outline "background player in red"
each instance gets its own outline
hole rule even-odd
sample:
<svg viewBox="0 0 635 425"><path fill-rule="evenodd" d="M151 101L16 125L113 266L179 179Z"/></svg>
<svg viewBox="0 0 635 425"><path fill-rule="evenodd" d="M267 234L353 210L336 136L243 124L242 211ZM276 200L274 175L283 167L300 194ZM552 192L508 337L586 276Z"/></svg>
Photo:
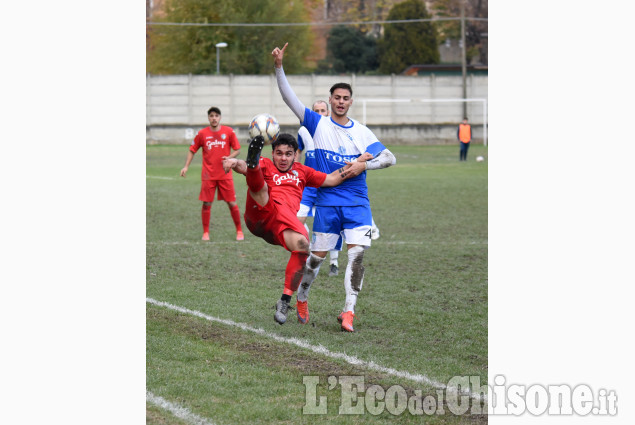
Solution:
<svg viewBox="0 0 635 425"><path fill-rule="evenodd" d="M244 235L241 227L240 212L236 200L233 178L233 173L225 173L222 162L226 158L234 158L240 154L240 145L234 131L231 127L221 125L221 110L216 107L211 107L208 111L208 118L210 126L200 130L190 146L185 165L179 174L184 178L196 152L201 148L203 149L203 165L201 177L202 182L199 200L203 201L201 216L203 228L203 235L202 240L209 240L209 231L212 205L216 189L218 189L217 199L226 201L236 228L236 240L244 240Z"/></svg>
<svg viewBox="0 0 635 425"><path fill-rule="evenodd" d="M286 268L283 295L277 302L274 320L280 324L286 323L289 303L302 278L309 253L308 231L296 216L305 186L318 187L336 186L354 175L346 171L352 166L349 164L327 175L295 161L298 148L297 142L292 135L283 133L272 143L272 159L259 157L264 144L264 137L256 136L249 145L246 161L230 158L224 159L223 166L226 171L233 170L246 176L248 191L244 217L246 225L253 234L274 245L280 245L292 253ZM300 323L306 324L308 320L307 301L297 304L297 313Z"/></svg>

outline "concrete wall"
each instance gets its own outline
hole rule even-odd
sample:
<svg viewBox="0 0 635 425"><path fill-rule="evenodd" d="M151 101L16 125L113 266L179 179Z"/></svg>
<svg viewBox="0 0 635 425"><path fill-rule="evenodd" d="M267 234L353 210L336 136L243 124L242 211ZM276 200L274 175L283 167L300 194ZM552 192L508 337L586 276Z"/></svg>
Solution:
<svg viewBox="0 0 635 425"><path fill-rule="evenodd" d="M446 102L445 99L460 99L462 95L462 76L360 76L352 75L338 76L292 75L287 79L302 102L309 106L317 99L328 100L330 86L338 82L348 82L353 86L354 101L348 115L367 124L383 142L390 144L431 144L454 143L456 139L456 127L463 117L463 105L459 102ZM213 105L220 108L223 116L222 123L234 127L241 142L248 139L246 127L253 116L259 113L266 112L276 116L284 131L296 134L299 123L295 116L284 103L278 90L274 74L262 76L204 75L146 76L146 142L150 144L189 143L200 128L208 125L206 111ZM483 142L484 101L468 102L467 111L473 130L475 142ZM487 99L487 76L467 75L467 98ZM405 101L387 103L387 99L400 99ZM438 102L429 102L433 98Z"/></svg>

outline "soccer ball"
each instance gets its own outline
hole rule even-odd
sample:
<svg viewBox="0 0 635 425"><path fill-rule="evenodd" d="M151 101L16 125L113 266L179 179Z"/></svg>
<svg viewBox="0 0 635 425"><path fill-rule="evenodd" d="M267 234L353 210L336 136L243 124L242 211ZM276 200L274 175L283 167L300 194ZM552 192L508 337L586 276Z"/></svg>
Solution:
<svg viewBox="0 0 635 425"><path fill-rule="evenodd" d="M249 134L251 138L253 138L259 135L263 136L265 140L265 145L268 145L277 139L280 129L277 119L273 116L266 113L255 115L249 125Z"/></svg>
<svg viewBox="0 0 635 425"><path fill-rule="evenodd" d="M477 162L482 162L484 161L484 157L482 156L477 156L476 159Z"/></svg>

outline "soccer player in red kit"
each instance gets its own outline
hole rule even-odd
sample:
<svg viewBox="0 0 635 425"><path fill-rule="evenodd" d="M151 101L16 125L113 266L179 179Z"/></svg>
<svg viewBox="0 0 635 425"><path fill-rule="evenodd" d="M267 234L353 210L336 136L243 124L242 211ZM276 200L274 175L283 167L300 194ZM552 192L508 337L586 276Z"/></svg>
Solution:
<svg viewBox="0 0 635 425"><path fill-rule="evenodd" d="M240 152L240 145L234 131L231 127L220 125L221 111L216 107L211 107L208 111L208 118L210 126L199 131L197 135L191 143L184 168L180 172L181 177L185 177L190 164L195 154L199 149L203 148L203 165L201 178L202 182L199 198L203 203L201 213L203 232L202 240L209 240L209 232L211 213L211 208L216 190L218 189L217 199L226 201L236 228L236 240L243 240L244 236L241 225L239 208L236 202L236 198L233 179L233 173L225 173L222 162L226 158L235 158Z"/></svg>
<svg viewBox="0 0 635 425"><path fill-rule="evenodd" d="M264 144L264 138L258 135L250 142L246 161L229 158L222 163L226 171L233 170L246 176L248 191L244 217L246 225L253 234L274 245L279 245L292 253L286 268L283 294L277 302L274 320L280 324L286 323L289 302L293 293L297 290L303 275L309 253L308 231L296 216L305 186L316 187L328 187L338 185L346 179L354 176L346 171L351 167L350 163L343 167L327 175L295 161L296 153L298 149L297 141L292 135L283 133L272 143L272 159L259 157ZM306 324L308 320L308 310L305 304L297 303L297 313L300 323Z"/></svg>

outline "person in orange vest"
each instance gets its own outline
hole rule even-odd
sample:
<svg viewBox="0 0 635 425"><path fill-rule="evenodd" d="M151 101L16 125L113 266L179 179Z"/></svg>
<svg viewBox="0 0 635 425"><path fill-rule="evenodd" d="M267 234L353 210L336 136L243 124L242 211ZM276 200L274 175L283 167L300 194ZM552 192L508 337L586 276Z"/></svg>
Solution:
<svg viewBox="0 0 635 425"><path fill-rule="evenodd" d="M459 141L460 147L460 161L467 161L467 154L472 137L472 132L470 124L469 125L467 117L464 117L462 122L459 126L457 132L457 137Z"/></svg>

